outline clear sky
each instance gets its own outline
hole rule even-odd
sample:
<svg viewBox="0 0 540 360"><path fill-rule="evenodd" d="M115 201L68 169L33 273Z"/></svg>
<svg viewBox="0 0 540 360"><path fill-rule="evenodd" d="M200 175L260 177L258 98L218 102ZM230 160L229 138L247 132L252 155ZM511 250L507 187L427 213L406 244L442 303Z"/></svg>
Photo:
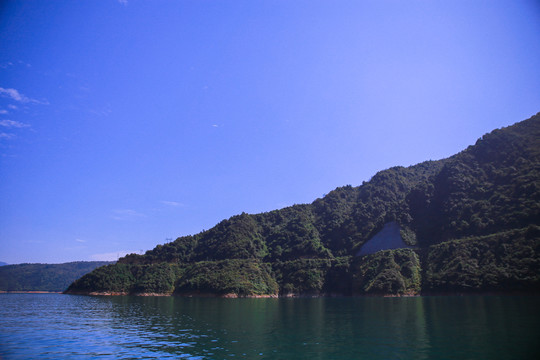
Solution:
<svg viewBox="0 0 540 360"><path fill-rule="evenodd" d="M113 260L127 252L145 251L178 236L198 233L235 214L265 212L297 203L308 203L339 186L361 184L381 169L443 158L462 150L488 131L521 121L540 111L540 1L393 1L145 0L1 1L0 7L0 261L11 263L34 262L54 263L81 260Z"/></svg>

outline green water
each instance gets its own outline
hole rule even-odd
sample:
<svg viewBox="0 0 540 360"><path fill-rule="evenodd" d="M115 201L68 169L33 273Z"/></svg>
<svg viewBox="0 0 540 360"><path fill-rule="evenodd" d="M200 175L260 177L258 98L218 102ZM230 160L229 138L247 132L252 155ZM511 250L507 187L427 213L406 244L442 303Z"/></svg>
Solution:
<svg viewBox="0 0 540 360"><path fill-rule="evenodd" d="M157 358L218 359L244 358L253 359L540 359L540 296L480 296L458 297L268 299L228 299L161 297L95 297L47 294L1 294L0 299L0 359L14 359L109 358L114 359Z"/></svg>

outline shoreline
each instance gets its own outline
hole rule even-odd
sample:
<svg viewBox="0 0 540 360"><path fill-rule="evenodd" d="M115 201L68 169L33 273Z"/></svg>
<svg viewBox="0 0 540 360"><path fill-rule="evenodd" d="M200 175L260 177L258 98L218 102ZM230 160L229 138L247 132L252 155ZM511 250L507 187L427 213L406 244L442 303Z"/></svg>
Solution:
<svg viewBox="0 0 540 360"><path fill-rule="evenodd" d="M293 298L403 298L426 297L453 297L476 296L540 296L540 292L536 291L513 291L511 292L430 292L415 294L359 294L349 295L330 293L332 294L296 294L290 293L284 294L244 295L240 295L232 293L223 294L201 293L186 293L182 294L168 293L138 293L116 292L19 292L22 293L56 293L68 295L101 296L129 296L152 297L171 297L194 298L220 298L229 299L252 298L295 299Z"/></svg>
<svg viewBox="0 0 540 360"><path fill-rule="evenodd" d="M56 292L58 291L8 291L0 290L0 294L60 294L64 293L60 291Z"/></svg>

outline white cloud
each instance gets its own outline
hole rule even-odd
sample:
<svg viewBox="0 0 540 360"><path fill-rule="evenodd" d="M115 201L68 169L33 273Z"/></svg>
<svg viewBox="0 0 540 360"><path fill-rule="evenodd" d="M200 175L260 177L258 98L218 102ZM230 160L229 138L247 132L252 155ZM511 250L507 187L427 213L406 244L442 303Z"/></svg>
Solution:
<svg viewBox="0 0 540 360"><path fill-rule="evenodd" d="M27 67L31 67L32 65L28 63L22 62L24 61L19 60L18 63Z"/></svg>
<svg viewBox="0 0 540 360"><path fill-rule="evenodd" d="M16 101L21 102L28 102L31 100L25 96L17 91L16 89L10 88L7 89L0 87L0 94L4 94L5 97L7 97L11 98Z"/></svg>
<svg viewBox="0 0 540 360"><path fill-rule="evenodd" d="M45 105L49 105L47 101L41 101L34 99L28 97L22 94L17 90L12 88L4 88L0 87L0 94L4 97L11 98L11 99L21 103L33 103Z"/></svg>
<svg viewBox="0 0 540 360"><path fill-rule="evenodd" d="M10 104L9 103L8 108L9 108L13 110L19 109L18 108L16 105Z"/></svg>
<svg viewBox="0 0 540 360"><path fill-rule="evenodd" d="M91 113L100 116L109 116L112 112L112 110L108 108L104 108L102 109L93 109L87 110Z"/></svg>
<svg viewBox="0 0 540 360"><path fill-rule="evenodd" d="M220 126L216 124L215 124L214 124L211 126L216 128Z"/></svg>
<svg viewBox="0 0 540 360"><path fill-rule="evenodd" d="M133 220L146 217L146 215L144 214L131 209L115 209L117 210L113 210L113 214L111 217L112 219L117 220L123 221L128 220Z"/></svg>
<svg viewBox="0 0 540 360"><path fill-rule="evenodd" d="M15 135L14 134L6 133L2 132L1 134L0 132L0 139L11 139L15 137Z"/></svg>
<svg viewBox="0 0 540 360"><path fill-rule="evenodd" d="M119 3L123 5L127 5L128 4L128 0L118 0Z"/></svg>
<svg viewBox="0 0 540 360"><path fill-rule="evenodd" d="M10 120L1 120L0 122L0 126L11 128L23 128L30 127L30 125L21 122Z"/></svg>
<svg viewBox="0 0 540 360"><path fill-rule="evenodd" d="M2 109L1 111L0 109L0 114L6 114L9 112L6 110Z"/></svg>
<svg viewBox="0 0 540 360"><path fill-rule="evenodd" d="M78 238L74 240L77 242L82 243L86 243L86 240L80 239Z"/></svg>
<svg viewBox="0 0 540 360"><path fill-rule="evenodd" d="M162 204L175 207L183 206L183 204L175 201L161 201Z"/></svg>
<svg viewBox="0 0 540 360"><path fill-rule="evenodd" d="M96 254L91 255L89 258L94 261L115 261L124 256L128 254L135 253L137 253L135 251L131 251L119 250L120 251L106 253Z"/></svg>

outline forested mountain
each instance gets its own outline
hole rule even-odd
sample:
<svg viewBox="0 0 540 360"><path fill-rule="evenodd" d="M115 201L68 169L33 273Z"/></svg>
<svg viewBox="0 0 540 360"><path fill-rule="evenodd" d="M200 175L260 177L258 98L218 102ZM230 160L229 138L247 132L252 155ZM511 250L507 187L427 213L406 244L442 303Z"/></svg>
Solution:
<svg viewBox="0 0 540 360"><path fill-rule="evenodd" d="M59 264L29 264L7 265L0 267L0 291L39 291L60 292L65 290L71 283L85 274L90 272L98 267L110 264L112 262L96 261L89 262L74 262Z"/></svg>
<svg viewBox="0 0 540 360"><path fill-rule="evenodd" d="M448 159L429 161L409 167L396 167L381 171L358 187L344 186L311 203L254 215L243 213L221 222L211 229L192 236L180 237L173 242L158 246L142 255L132 254L120 259L117 264L99 268L73 283L67 291L73 293L169 293L181 295L209 295L254 296L303 294L384 295L398 295L437 292L480 292L539 291L540 283L540 113L529 119L485 135L472 146ZM361 248L372 239L369 253Z"/></svg>

